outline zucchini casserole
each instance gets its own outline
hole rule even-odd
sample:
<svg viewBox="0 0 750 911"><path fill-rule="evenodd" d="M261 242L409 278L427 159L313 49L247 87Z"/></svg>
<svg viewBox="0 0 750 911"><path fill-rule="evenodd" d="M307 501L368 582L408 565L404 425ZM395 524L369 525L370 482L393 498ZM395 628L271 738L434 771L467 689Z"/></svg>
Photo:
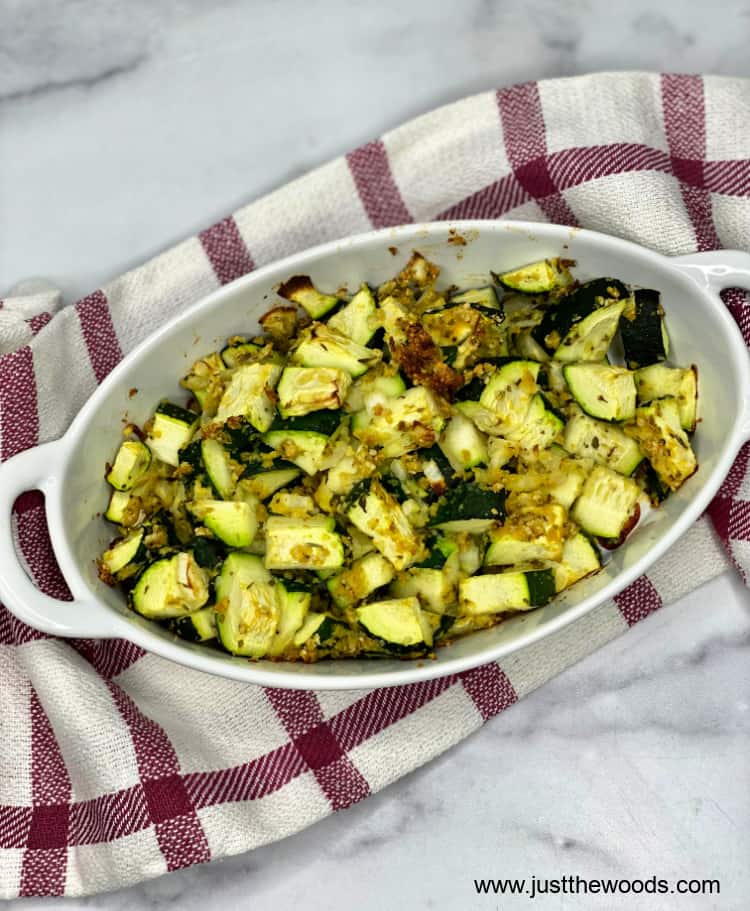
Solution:
<svg viewBox="0 0 750 911"><path fill-rule="evenodd" d="M573 262L552 258L488 277L483 288L440 287L437 267L415 251L400 273L375 289L365 284L352 293L318 290L308 276L293 276L278 289L279 303L261 318L262 334L229 338L225 346L198 359L180 383L187 392L182 403L162 401L143 428L128 424L106 476L112 491L105 515L117 535L98 561L100 578L123 589L133 610L189 640L252 659L315 661L327 657L429 657L436 647L544 604L602 566L608 551L623 543L645 509L655 508L698 469L690 438L696 427L697 379L696 367L670 365L668 337L658 291L627 286L615 277L576 281Z"/></svg>

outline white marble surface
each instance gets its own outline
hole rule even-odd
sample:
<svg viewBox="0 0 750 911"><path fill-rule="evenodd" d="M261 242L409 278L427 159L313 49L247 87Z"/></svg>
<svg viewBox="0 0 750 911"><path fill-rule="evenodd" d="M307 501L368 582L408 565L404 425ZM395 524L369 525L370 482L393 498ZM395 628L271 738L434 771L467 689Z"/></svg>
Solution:
<svg viewBox="0 0 750 911"><path fill-rule="evenodd" d="M624 67L750 75L750 3L694 4L640 0L505 0L421 0L256 2L180 0L0 0L0 294L24 276L43 275L56 281L71 299L259 194L398 123L405 118L465 94L531 78ZM682 602L661 612L513 708L444 757L374 798L282 843L222 863L181 872L133 889L80 902L34 901L10 903L11 911L44 911L59 907L184 909L351 908L353 895L361 911L403 908L684 909L746 910L750 887L750 596L726 575ZM476 897L471 882L477 876L527 877L552 875L720 878L721 897L635 899Z"/></svg>

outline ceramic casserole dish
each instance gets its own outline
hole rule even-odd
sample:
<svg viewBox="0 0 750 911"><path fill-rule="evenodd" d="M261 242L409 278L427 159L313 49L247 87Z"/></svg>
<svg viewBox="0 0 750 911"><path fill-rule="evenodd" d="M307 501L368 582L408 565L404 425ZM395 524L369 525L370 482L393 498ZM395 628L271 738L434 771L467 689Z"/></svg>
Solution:
<svg viewBox="0 0 750 911"><path fill-rule="evenodd" d="M99 386L62 438L20 454L0 466L0 600L24 622L35 628L61 637L124 638L156 654L200 670L255 684L306 689L353 689L409 683L454 673L500 658L556 632L624 589L675 543L704 510L727 473L741 445L750 437L750 359L741 335L718 293L726 287L750 287L750 253L723 251L668 258L621 239L563 226L507 221L476 221L414 225L369 233L323 245L262 268L210 294L136 348ZM580 279L610 275L632 284L659 289L668 321L674 363L696 364L699 372L699 426L693 441L700 469L663 505L654 521L639 526L600 573L581 581L545 607L518 616L438 650L435 660L360 659L303 664L248 660L175 639L170 632L130 611L121 592L99 581L95 560L112 536L112 528L100 515L109 497L102 469L118 447L123 419L143 423L159 399L185 395L176 383L196 357L219 347L227 336L257 332L257 318L271 306L279 283L297 273L309 274L318 288L381 283L402 266L414 248L441 267L441 281L463 287L484 283L490 270L498 272L546 257L563 256L576 261L575 276ZM39 592L23 570L12 541L10 515L16 497L27 489L43 490L53 549L75 600L62 603Z"/></svg>

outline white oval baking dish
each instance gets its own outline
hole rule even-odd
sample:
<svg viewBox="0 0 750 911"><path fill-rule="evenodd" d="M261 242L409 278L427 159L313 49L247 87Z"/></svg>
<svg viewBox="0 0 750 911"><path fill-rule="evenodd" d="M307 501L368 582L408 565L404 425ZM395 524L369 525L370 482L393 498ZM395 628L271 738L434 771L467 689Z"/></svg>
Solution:
<svg viewBox="0 0 750 911"><path fill-rule="evenodd" d="M741 334L718 294L725 287L738 286L750 289L750 253L725 251L668 258L618 238L567 227L523 222L477 221L424 224L388 229L322 245L260 269L214 292L142 343L102 382L61 439L25 452L0 465L0 598L25 624L64 637L125 638L154 653L203 671L261 685L314 689L351 689L402 684L459 672L499 658L559 630L624 589L666 551L706 508L750 432L750 361ZM108 497L102 469L120 442L121 417L143 422L160 398L185 395L176 382L197 355L215 349L227 336L254 331L258 316L270 307L276 285L294 273L305 272L322 288L382 282L396 271L415 248L440 265L445 284L468 285L485 282L489 268L499 272L529 261L562 254L577 261L577 277L611 276L661 290L676 364L698 364L700 389L699 424L694 443L701 468L659 511L657 520L638 528L601 573L578 584L551 604L440 649L432 661L360 660L298 664L249 661L175 639L169 632L129 611L121 594L98 581L94 560L111 537L112 528L99 515ZM18 493L34 488L43 490L53 548L75 600L61 603L39 592L20 566L10 532L10 512ZM140 392L131 400L127 392L135 386Z"/></svg>

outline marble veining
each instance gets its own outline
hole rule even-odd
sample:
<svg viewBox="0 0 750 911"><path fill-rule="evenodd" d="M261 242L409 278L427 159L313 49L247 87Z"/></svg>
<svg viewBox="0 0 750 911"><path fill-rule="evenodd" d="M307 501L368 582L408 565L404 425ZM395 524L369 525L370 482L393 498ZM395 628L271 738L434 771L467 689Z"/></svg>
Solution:
<svg viewBox="0 0 750 911"><path fill-rule="evenodd" d="M657 69L750 75L750 0L726 0L720 5L642 0L550 0L382 1L307 0L204 3L200 0L0 0L0 296L22 277L45 276L60 286L70 301L246 201L414 115L467 94L521 80L607 69ZM111 909L318 908L367 911L398 908L609 909L600 897L495 900L474 895L471 882L476 876L717 876L723 885L720 898L668 897L627 907L745 911L750 890L750 596L736 579L726 574L648 620L534 693L439 759L365 802L276 845L89 900L10 902L9 911Z"/></svg>

